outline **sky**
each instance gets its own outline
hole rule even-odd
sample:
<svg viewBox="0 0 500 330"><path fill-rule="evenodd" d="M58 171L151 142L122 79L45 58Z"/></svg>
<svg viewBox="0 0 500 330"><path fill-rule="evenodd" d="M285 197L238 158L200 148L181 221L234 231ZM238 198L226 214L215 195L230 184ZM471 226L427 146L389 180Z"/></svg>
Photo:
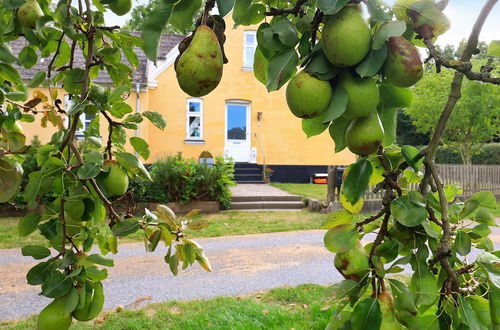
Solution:
<svg viewBox="0 0 500 330"><path fill-rule="evenodd" d="M443 45L450 44L457 45L462 39L467 38L471 30L475 20L486 0L450 0L445 12L451 22L451 29L437 39L437 44ZM479 40L488 42L494 39L500 40L500 4L497 4L488 18L483 28ZM105 16L108 25L123 25L130 17L130 13L124 16L118 16L108 12ZM147 3L147 0L133 0L133 7L143 3ZM396 0L386 0L387 4L392 5Z"/></svg>

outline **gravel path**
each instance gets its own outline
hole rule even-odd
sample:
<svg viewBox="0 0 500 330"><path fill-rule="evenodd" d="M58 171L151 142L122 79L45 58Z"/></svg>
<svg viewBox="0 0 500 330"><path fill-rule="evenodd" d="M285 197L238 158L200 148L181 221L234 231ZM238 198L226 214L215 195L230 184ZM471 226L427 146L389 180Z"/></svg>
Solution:
<svg viewBox="0 0 500 330"><path fill-rule="evenodd" d="M106 293L105 309L111 309L121 305L131 308L152 302L159 302L177 299L184 300L222 296L234 296L284 286L293 286L304 283L331 284L343 279L333 266L333 255L323 247L323 231L318 230L198 239L198 241L204 248L211 261L214 273L207 273L197 265L180 272L176 278L171 274L163 260L165 248L160 248L154 253L145 253L143 244L135 243L122 244L120 252L114 256L115 267L109 268L109 276L104 285ZM25 274L35 263L31 258L22 256L19 249L0 250L0 299L1 321L23 318L38 313L50 300L38 295L41 289L26 284ZM492 236L496 249L500 248L500 230L496 227Z"/></svg>

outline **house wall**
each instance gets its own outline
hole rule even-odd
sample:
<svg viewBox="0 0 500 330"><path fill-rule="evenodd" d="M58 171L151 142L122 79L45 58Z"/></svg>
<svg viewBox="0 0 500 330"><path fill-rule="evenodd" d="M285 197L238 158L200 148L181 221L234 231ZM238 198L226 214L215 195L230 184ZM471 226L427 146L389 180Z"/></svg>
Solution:
<svg viewBox="0 0 500 330"><path fill-rule="evenodd" d="M230 63L224 65L223 77L218 87L208 95L202 97L204 110L204 144L200 145L185 144L186 132L186 100L190 97L178 87L173 63L157 77L158 87L149 92L149 104L152 110L160 112L167 119L167 128L162 132L150 127L149 134L149 143L153 159L180 151L187 157L197 158L204 149L215 155L223 155L225 144L225 101L230 100L243 100L251 102L251 146L258 149L257 163L263 164L265 154L267 164L312 165L350 164L356 157L348 151L334 154L334 144L327 131L320 135L307 139L301 128L301 120L292 115L287 106L285 96L286 85L278 91L268 93L264 85L257 81L252 72L243 70L243 38L245 30L257 30L257 26L232 28L233 22L231 16L226 16L226 38L225 51ZM262 112L262 121L257 120L257 112Z"/></svg>

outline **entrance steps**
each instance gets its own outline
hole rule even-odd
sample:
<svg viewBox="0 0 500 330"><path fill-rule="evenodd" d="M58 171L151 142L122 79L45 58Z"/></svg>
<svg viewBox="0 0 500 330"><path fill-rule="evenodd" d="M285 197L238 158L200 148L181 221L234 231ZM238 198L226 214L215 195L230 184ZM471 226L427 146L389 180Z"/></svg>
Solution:
<svg viewBox="0 0 500 330"><path fill-rule="evenodd" d="M300 196L292 195L275 195L273 196L233 196L232 199L231 210L299 210L304 208L305 206Z"/></svg>
<svg viewBox="0 0 500 330"><path fill-rule="evenodd" d="M235 181L239 184L264 184L262 173L263 171L263 166L261 165L250 163L235 163L235 168L234 177Z"/></svg>

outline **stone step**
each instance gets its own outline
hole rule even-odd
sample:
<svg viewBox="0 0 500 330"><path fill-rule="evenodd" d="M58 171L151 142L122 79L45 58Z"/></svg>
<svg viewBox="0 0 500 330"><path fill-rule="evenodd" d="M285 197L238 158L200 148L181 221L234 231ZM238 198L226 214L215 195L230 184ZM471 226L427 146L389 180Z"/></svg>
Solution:
<svg viewBox="0 0 500 330"><path fill-rule="evenodd" d="M237 182L238 185L243 184L241 185L250 184L264 184L266 183L262 180L258 180L260 181L254 180L256 181L237 181Z"/></svg>
<svg viewBox="0 0 500 330"><path fill-rule="evenodd" d="M305 207L305 205L303 202L293 201L255 201L251 202L238 202L232 203L230 209L235 210L244 210L265 209L301 209Z"/></svg>
<svg viewBox="0 0 500 330"><path fill-rule="evenodd" d="M247 181L258 181L262 180L262 175L260 174L235 174L234 177L236 182Z"/></svg>
<svg viewBox="0 0 500 330"><path fill-rule="evenodd" d="M276 195L274 196L232 196L231 198L232 202L253 202L274 201L292 201L299 202L303 201L301 196L291 195Z"/></svg>

